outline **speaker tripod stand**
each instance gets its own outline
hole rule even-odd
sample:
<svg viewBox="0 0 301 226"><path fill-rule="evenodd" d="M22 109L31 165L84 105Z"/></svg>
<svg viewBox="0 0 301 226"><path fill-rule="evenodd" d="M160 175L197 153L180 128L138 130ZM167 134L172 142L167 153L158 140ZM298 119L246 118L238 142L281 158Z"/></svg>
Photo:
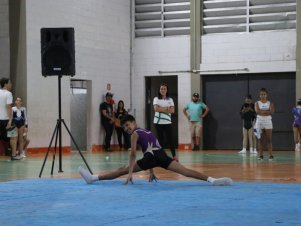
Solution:
<svg viewBox="0 0 301 226"><path fill-rule="evenodd" d="M58 117L56 125L50 141L46 155L40 172L39 177L41 177L44 167L50 151L54 138L55 136L55 143L53 157L51 171L51 175L53 175L53 173L55 158L57 149L58 147L59 157L59 169L58 173L63 172L62 167L62 126L63 124L73 142L80 155L91 174L93 174L83 155L76 142L70 131L67 126L64 120L61 116L61 79L62 75L58 75L58 107L59 105Z"/></svg>

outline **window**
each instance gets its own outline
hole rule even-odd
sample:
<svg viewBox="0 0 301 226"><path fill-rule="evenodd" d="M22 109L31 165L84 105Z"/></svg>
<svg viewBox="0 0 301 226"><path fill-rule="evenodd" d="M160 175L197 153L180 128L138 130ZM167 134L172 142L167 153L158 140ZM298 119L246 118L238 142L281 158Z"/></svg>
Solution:
<svg viewBox="0 0 301 226"><path fill-rule="evenodd" d="M158 36L165 37L163 36L184 35L189 35L190 31L190 0L135 0L135 37L145 37Z"/></svg>
<svg viewBox="0 0 301 226"><path fill-rule="evenodd" d="M248 32L274 30L295 29L296 27L296 0L203 0L203 34L235 32Z"/></svg>
<svg viewBox="0 0 301 226"><path fill-rule="evenodd" d="M87 93L87 81L85 80L71 79L70 82L71 93L73 94L86 93Z"/></svg>

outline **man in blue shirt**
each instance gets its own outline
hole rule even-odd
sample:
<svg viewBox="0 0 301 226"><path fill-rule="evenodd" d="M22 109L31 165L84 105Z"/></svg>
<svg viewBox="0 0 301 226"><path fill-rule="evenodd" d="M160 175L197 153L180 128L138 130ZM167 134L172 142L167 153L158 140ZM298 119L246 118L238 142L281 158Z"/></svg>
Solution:
<svg viewBox="0 0 301 226"><path fill-rule="evenodd" d="M187 104L183 110L183 112L189 121L190 123L190 130L192 142L194 145L193 150L200 150L200 139L202 131L202 123L204 116L205 118L209 111L209 109L206 104L205 104L199 100L199 94L195 92L192 96L192 101Z"/></svg>

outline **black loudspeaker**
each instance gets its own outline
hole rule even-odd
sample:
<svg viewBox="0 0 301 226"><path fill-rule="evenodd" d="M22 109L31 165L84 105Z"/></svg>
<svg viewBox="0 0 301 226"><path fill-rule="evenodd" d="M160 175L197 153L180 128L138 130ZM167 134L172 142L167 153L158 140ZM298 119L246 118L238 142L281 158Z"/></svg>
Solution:
<svg viewBox="0 0 301 226"><path fill-rule="evenodd" d="M74 28L41 28L41 54L42 74L43 76L60 75L66 75L75 76L75 56L74 33Z"/></svg>

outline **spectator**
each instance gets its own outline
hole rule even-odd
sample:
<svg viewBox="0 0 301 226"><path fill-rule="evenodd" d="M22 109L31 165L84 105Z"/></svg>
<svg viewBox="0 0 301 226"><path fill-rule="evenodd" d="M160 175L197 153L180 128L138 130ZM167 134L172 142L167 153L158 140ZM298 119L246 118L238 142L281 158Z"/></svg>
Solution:
<svg viewBox="0 0 301 226"><path fill-rule="evenodd" d="M295 151L300 151L300 146L301 128L301 100L300 98L297 102L296 108L295 106L292 111L292 112L294 116L293 128L294 134L295 147Z"/></svg>
<svg viewBox="0 0 301 226"><path fill-rule="evenodd" d="M273 127L272 120L272 115L274 112L274 105L272 102L268 101L267 96L268 94L266 89L262 88L260 91L260 100L255 103L255 110L257 114L256 124L255 125L254 130L256 133L256 135L259 140L259 160L263 160L263 152L264 138L268 139L267 140L267 144L269 153L269 160L273 160L274 158L273 154L272 153L272 131Z"/></svg>
<svg viewBox="0 0 301 226"><path fill-rule="evenodd" d="M126 150L130 148L130 138L129 134L124 131L120 124L120 119L121 121L122 117L128 114L124 107L124 103L121 99L118 103L117 109L115 113L115 128L117 133L118 143L121 151L123 147L124 149ZM122 138L123 136L124 146L123 145Z"/></svg>
<svg viewBox="0 0 301 226"><path fill-rule="evenodd" d="M8 129L12 129L12 107L13 97L11 92L10 91L12 88L12 84L10 79L6 78L2 78L0 81L1 88L0 91L0 138L1 140L6 142L7 143L9 142L9 138L7 136L7 131ZM12 151L11 155L11 159L13 160L18 159L16 155L16 151Z"/></svg>
<svg viewBox="0 0 301 226"><path fill-rule="evenodd" d="M111 151L110 142L111 144L111 139L114 127L114 117L112 101L113 94L109 92L107 92L105 96L105 101L102 103L100 105L101 123L104 128L105 132L105 151Z"/></svg>
<svg viewBox="0 0 301 226"><path fill-rule="evenodd" d="M13 122L16 127L17 133L17 140L15 140L13 141L17 143L13 145L16 146L17 146L17 154L18 154L22 157L26 157L26 154L24 150L24 133L27 133L27 126L28 128L27 117L26 108L22 106L22 99L19 97L17 97L15 101L15 105L12 109L13 113Z"/></svg>
<svg viewBox="0 0 301 226"><path fill-rule="evenodd" d="M209 109L207 105L200 101L198 93L194 93L192 96L192 101L188 103L184 109L183 108L183 112L189 121L190 123L190 132L193 145L193 150L200 150L200 140L202 132L202 126L203 118L209 113ZM205 110L204 112L202 111Z"/></svg>
<svg viewBox="0 0 301 226"><path fill-rule="evenodd" d="M166 84L161 84L158 92L158 96L153 99L153 104L155 113L154 118L154 123L157 133L159 142L163 147L164 148L170 148L172 155L173 159L177 161L178 161L178 157L176 155L175 147L174 145L173 138L172 123L171 116L175 111L173 99L169 96L168 92L168 88Z"/></svg>
<svg viewBox="0 0 301 226"><path fill-rule="evenodd" d="M253 154L257 154L256 145L256 141L255 136L253 131L253 127L256 117L255 108L253 103L252 102L252 98L250 94L248 94L245 98L245 102L242 106L240 112L241 117L243 120L243 149L238 153L243 154L247 153L247 146L249 143L250 153Z"/></svg>

